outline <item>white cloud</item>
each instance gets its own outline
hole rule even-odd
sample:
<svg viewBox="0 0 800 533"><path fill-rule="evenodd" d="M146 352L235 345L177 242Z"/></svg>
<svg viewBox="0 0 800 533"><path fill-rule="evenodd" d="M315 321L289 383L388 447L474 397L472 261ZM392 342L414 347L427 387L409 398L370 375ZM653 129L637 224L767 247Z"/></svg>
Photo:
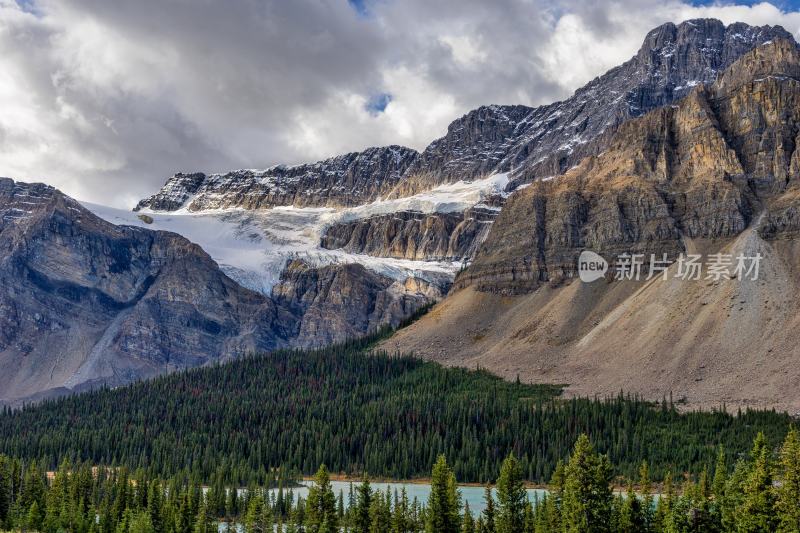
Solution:
<svg viewBox="0 0 800 533"><path fill-rule="evenodd" d="M0 0L0 174L24 180L45 180L82 199L126 206L157 188L170 173L181 170L219 170L312 160L373 145L404 144L419 149L444 133L449 122L478 105L493 103L543 104L564 97L580 85L634 55L647 31L663 22L715 16L727 23L739 20L753 24L780 24L796 34L800 29L800 13L785 13L768 2L749 6L693 6L676 1L611 1L593 4L571 0L556 3L539 0L376 0L369 4L368 16L358 13L345 2L231 0L223 3L150 0L35 0L35 14L22 10L15 1ZM384 92L392 97L382 114L367 110L369 99Z"/></svg>

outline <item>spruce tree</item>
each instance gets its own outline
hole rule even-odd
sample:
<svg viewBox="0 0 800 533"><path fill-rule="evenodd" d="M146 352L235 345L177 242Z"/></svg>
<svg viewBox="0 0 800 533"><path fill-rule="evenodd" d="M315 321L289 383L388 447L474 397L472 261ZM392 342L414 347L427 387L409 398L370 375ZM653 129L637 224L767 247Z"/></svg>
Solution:
<svg viewBox="0 0 800 533"><path fill-rule="evenodd" d="M262 495L248 490L249 498L249 502L244 520L245 533L267 533L267 524L264 523L265 508L267 505Z"/></svg>
<svg viewBox="0 0 800 533"><path fill-rule="evenodd" d="M12 498L12 471L10 458L0 455L0 529L8 521Z"/></svg>
<svg viewBox="0 0 800 533"><path fill-rule="evenodd" d="M338 520L336 508L336 498L332 489L328 472L324 464L322 464L316 474L313 483L309 490L308 497L306 503L306 522L309 533L325 533L338 530Z"/></svg>
<svg viewBox="0 0 800 533"><path fill-rule="evenodd" d="M484 495L485 507L483 513L483 528L486 533L496 533L496 528L495 517L496 519L495 503L491 487L487 484L484 491Z"/></svg>
<svg viewBox="0 0 800 533"><path fill-rule="evenodd" d="M617 499L616 512L617 516L615 521L616 525L615 530L620 533L638 533L641 529L637 529L636 518L635 519L636 511L634 505L637 498L634 492L632 484L628 484L627 494L623 497L621 494Z"/></svg>
<svg viewBox="0 0 800 533"><path fill-rule="evenodd" d="M370 533L390 533L391 529L391 514L389 496L379 491L372 498L370 513L371 520Z"/></svg>
<svg viewBox="0 0 800 533"><path fill-rule="evenodd" d="M535 533L536 524L535 523L535 513L533 505L530 501L526 500L525 504L524 519L524 533Z"/></svg>
<svg viewBox="0 0 800 533"><path fill-rule="evenodd" d="M463 533L475 533L475 523L470 510L468 503L465 503L464 508L462 524L461 531Z"/></svg>
<svg viewBox="0 0 800 533"><path fill-rule="evenodd" d="M402 486L399 499L396 498L393 516L393 533L409 533L413 527L408 498L405 487Z"/></svg>
<svg viewBox="0 0 800 533"><path fill-rule="evenodd" d="M796 428L791 427L780 450L779 464L780 472L780 484L777 490L776 508L778 512L779 531L783 533L800 532L800 437Z"/></svg>
<svg viewBox="0 0 800 533"><path fill-rule="evenodd" d="M772 465L769 450L763 433L759 433L754 443L749 469L743 485L743 499L736 515L736 526L738 532L751 533L770 531L775 531L777 524L775 512L775 497L773 487Z"/></svg>
<svg viewBox="0 0 800 533"><path fill-rule="evenodd" d="M432 469L431 490L427 508L426 533L459 533L461 524L459 513L460 509L460 497L457 490L455 476L446 461L444 455L440 455Z"/></svg>
<svg viewBox="0 0 800 533"><path fill-rule="evenodd" d="M726 482L724 492L724 496L720 502L721 519L723 531L735 531L737 527L737 516L744 499L744 486L749 468L746 460L740 459L736 464L731 475Z"/></svg>
<svg viewBox="0 0 800 533"><path fill-rule="evenodd" d="M520 466L513 454L509 454L502 464L496 487L498 503L496 521L496 527L497 533L524 533L524 516L527 494L523 482L523 474Z"/></svg>
<svg viewBox="0 0 800 533"><path fill-rule="evenodd" d="M587 436L583 433L577 441L573 452L565 469L564 492L562 506L562 526L566 533L591 533L608 531L611 518L613 495L610 487L611 475L611 468L607 458L596 453Z"/></svg>
<svg viewBox="0 0 800 533"><path fill-rule="evenodd" d="M195 519L194 529L194 533L216 533L216 529L213 525L211 517L209 515L209 500L203 497L201 503L200 501L198 512Z"/></svg>
<svg viewBox="0 0 800 533"><path fill-rule="evenodd" d="M650 479L649 466L644 460L640 466L639 473L640 520L641 532L646 533L652 531L654 518L654 498L652 492L652 484Z"/></svg>
<svg viewBox="0 0 800 533"><path fill-rule="evenodd" d="M370 512L373 494L368 478L364 476L362 481L357 488L353 512L353 529L354 533L369 533L371 523Z"/></svg>
<svg viewBox="0 0 800 533"><path fill-rule="evenodd" d="M29 509L24 524L25 522L26 527L32 530L36 531L40 529L42 521L41 511L40 510L38 501L33 501Z"/></svg>

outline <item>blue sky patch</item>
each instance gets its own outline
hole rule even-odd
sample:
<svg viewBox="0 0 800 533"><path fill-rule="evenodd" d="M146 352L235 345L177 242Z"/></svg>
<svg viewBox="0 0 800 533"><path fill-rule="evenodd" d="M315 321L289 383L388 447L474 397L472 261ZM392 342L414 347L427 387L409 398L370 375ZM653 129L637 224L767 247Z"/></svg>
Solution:
<svg viewBox="0 0 800 533"><path fill-rule="evenodd" d="M39 13L38 9L35 3L35 0L16 0L17 5L24 11L31 14L38 15Z"/></svg>
<svg viewBox="0 0 800 533"><path fill-rule="evenodd" d="M368 15L367 2L369 0L348 0L348 2L353 9L360 15L365 17Z"/></svg>
<svg viewBox="0 0 800 533"><path fill-rule="evenodd" d="M377 115L383 112L392 100L392 95L388 93L379 93L371 96L365 106L365 108L371 115Z"/></svg>

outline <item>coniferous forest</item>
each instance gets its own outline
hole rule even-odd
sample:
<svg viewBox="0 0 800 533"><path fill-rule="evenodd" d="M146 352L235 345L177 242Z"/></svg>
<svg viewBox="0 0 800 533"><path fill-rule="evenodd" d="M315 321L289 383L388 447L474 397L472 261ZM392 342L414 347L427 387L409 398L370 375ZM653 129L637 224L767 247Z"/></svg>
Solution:
<svg viewBox="0 0 800 533"><path fill-rule="evenodd" d="M65 461L49 481L35 461L26 463L0 456L0 526L25 531L93 533L209 533L217 531L312 533L352 532L357 533L521 533L578 532L795 532L800 530L800 439L794 427L776 452L767 443L763 434L758 434L749 454L730 466L721 452L713 468L675 479L668 473L658 495L654 495L647 463L641 464L636 487L631 483L625 493L613 494L611 484L614 469L607 456L597 453L586 435L580 435L568 459L556 466L548 495L530 502L523 484L524 474L520 461L511 453L503 460L496 483L496 497L486 486L486 509L478 516L462 505L456 477L443 454L437 458L431 473L431 491L427 502L409 501L405 492L373 491L367 478L347 495L334 493L326 467L320 466L306 499L295 499L291 491L267 491L253 486L243 491L216 481L205 490L195 477L175 476L166 481L150 477L141 470L131 473L125 468L92 468L90 464L72 465Z"/></svg>
<svg viewBox="0 0 800 533"><path fill-rule="evenodd" d="M138 469L153 477L190 476L206 484L215 479L236 486L273 484L277 469L287 475L312 474L324 463L332 472L402 479L427 477L438 456L443 453L461 482L492 482L509 452L516 456L523 480L548 483L580 434L585 433L614 466L611 475L621 479L636 479L641 462L648 461L653 476L660 480L669 472L679 475L713 468L721 445L729 462L745 455L757 433L764 433L767 446L776 446L785 436L792 419L771 411L747 411L736 416L720 412L680 413L669 400L655 404L621 396L610 400L560 399L560 387L507 382L486 372L446 368L414 358L367 353L375 337L314 351L285 351L253 356L217 366L186 371L112 390L104 389L16 410L6 409L0 417L0 452L52 471L62 461Z"/></svg>

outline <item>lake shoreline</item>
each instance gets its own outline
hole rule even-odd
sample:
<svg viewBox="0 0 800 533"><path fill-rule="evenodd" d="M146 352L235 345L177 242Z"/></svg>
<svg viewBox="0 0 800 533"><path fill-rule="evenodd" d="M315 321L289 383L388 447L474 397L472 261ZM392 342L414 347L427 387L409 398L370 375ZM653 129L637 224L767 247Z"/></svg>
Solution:
<svg viewBox="0 0 800 533"><path fill-rule="evenodd" d="M385 477L369 477L370 483L381 483L403 485L430 485L431 479L427 477L408 479L397 479ZM345 482L350 482L356 485L362 482L362 477L343 474L337 474L329 473L330 481ZM539 484L528 482L523 482L526 489L550 490L551 486L544 484ZM462 482L458 481L456 485L464 487L485 487L487 484L476 482ZM299 479L303 481L309 482L314 480L314 476L303 476ZM494 484L489 485L494 488Z"/></svg>

